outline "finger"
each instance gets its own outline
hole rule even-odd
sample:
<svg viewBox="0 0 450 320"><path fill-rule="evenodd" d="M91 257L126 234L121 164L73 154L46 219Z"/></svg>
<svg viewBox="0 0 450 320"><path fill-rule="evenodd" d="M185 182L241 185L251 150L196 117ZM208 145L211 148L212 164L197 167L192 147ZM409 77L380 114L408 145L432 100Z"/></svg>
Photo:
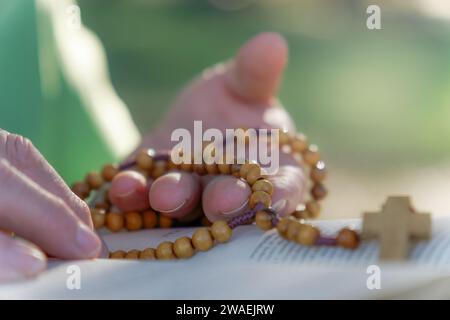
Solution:
<svg viewBox="0 0 450 320"><path fill-rule="evenodd" d="M86 224L92 228L92 222L90 218L90 213L87 204L74 194L57 173L28 139L18 135L8 133L0 129L0 155L7 159L11 164L43 188L65 201L68 205L80 218Z"/></svg>
<svg viewBox="0 0 450 320"><path fill-rule="evenodd" d="M129 171L124 171L116 175L111 184L109 193L109 197L112 204L124 211L138 211L147 209L150 206L148 193L152 180L147 181L145 177L139 172L128 170Z"/></svg>
<svg viewBox="0 0 450 320"><path fill-rule="evenodd" d="M66 203L42 188L2 158L0 164L0 206L0 225L3 229L10 230L16 234L33 242L50 255L61 258L93 258L98 255L100 248L100 241L94 232L79 219Z"/></svg>
<svg viewBox="0 0 450 320"><path fill-rule="evenodd" d="M47 262L45 254L35 246L21 239L15 239L9 236L0 233L0 282L22 280L34 276L45 270Z"/></svg>
<svg viewBox="0 0 450 320"><path fill-rule="evenodd" d="M189 173L174 171L162 176L155 180L150 189L149 195L150 203L153 209L173 218L180 218L190 213L199 204L201 191L200 182L198 176Z"/></svg>
<svg viewBox="0 0 450 320"><path fill-rule="evenodd" d="M237 95L251 102L262 103L266 102L275 96L281 79L284 68L287 62L288 50L286 42L282 36L276 33L262 33L251 39L242 46L226 74L226 83L230 90Z"/></svg>
<svg viewBox="0 0 450 320"><path fill-rule="evenodd" d="M202 200L203 210L210 221L216 221L222 219L229 219L243 213L247 208L249 196L251 195L251 190L248 184L242 180L231 176L217 176L207 184L203 193Z"/></svg>

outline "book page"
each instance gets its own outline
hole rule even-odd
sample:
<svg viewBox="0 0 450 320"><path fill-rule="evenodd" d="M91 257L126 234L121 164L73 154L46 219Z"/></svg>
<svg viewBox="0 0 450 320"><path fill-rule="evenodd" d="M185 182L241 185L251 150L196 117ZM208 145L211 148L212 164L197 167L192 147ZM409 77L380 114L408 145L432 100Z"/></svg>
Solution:
<svg viewBox="0 0 450 320"><path fill-rule="evenodd" d="M0 299L29 298L90 299L94 298L153 299L328 299L399 297L409 297L450 298L450 288L439 284L450 283L450 223L448 217L433 221L433 237L431 241L418 243L411 251L411 259L404 263L390 264L377 262L377 241L364 242L360 248L354 251L331 247L305 247L283 240L272 230L264 234L255 226L238 226L230 243L217 245L208 252L197 253L193 258L186 260L164 261L111 260L51 262L49 271L37 278L19 283L0 285ZM164 229L158 230L146 230L130 233L110 234L103 236L112 250L136 248L140 249L155 245L164 240L173 240L183 235L191 235L194 229ZM379 290L370 290L367 285L368 274L367 267L376 263L381 269L381 286ZM316 222L324 232L332 234L342 226L352 224L359 227L359 220ZM67 282L71 274L68 270L72 265L80 268L81 288L76 290L69 289Z"/></svg>

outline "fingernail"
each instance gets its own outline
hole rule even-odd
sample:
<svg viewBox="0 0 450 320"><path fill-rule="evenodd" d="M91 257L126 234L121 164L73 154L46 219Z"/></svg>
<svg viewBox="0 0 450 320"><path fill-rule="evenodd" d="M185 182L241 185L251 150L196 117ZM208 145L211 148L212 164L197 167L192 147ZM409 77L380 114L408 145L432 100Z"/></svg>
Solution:
<svg viewBox="0 0 450 320"><path fill-rule="evenodd" d="M42 271L46 268L46 256L42 252L35 248L29 246L23 243L17 242L11 249L8 253L7 262L11 269L5 271L2 278L5 277L9 280L18 280L27 278L35 275Z"/></svg>
<svg viewBox="0 0 450 320"><path fill-rule="evenodd" d="M272 205L272 209L279 214L283 214L284 209L285 209L287 204L287 200L285 199L280 199Z"/></svg>
<svg viewBox="0 0 450 320"><path fill-rule="evenodd" d="M187 200L185 200L180 204L175 207L175 208L167 210L164 210L153 207L154 210L164 213L171 213L175 212L180 209L186 204Z"/></svg>
<svg viewBox="0 0 450 320"><path fill-rule="evenodd" d="M84 224L80 222L77 229L76 234L76 243L78 248L81 253L82 257L92 258L96 257L100 249L101 244L98 238L91 229Z"/></svg>
<svg viewBox="0 0 450 320"><path fill-rule="evenodd" d="M222 211L221 214L226 215L235 214L237 213L246 207L249 201L248 198L242 205L235 209L227 211Z"/></svg>

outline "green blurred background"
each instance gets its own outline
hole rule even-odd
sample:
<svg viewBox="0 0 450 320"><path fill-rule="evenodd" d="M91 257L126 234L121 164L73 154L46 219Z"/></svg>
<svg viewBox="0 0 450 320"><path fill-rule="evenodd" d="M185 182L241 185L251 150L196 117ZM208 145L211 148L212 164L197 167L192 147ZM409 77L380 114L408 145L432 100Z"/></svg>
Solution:
<svg viewBox="0 0 450 320"><path fill-rule="evenodd" d="M397 193L410 194L418 208L449 215L450 164L450 3L446 0L393 0L387 1L337 0L148 0L78 0L82 22L98 36L106 51L109 71L114 88L129 109L141 133L145 134L161 119L179 90L194 76L205 68L232 56L243 42L261 31L277 31L287 38L290 49L290 57L280 94L281 101L291 113L299 129L319 145L330 166L330 196L325 209L325 217L357 216L365 209L376 209L388 194ZM96 147L87 134L81 138L73 137L69 143L85 161L92 157L91 168L95 168L103 158L93 156L104 152ZM43 139L38 145L69 181L80 172L63 167L72 154L63 158L51 157L52 147ZM366 26L368 4L378 4L381 8L381 30L368 30Z"/></svg>

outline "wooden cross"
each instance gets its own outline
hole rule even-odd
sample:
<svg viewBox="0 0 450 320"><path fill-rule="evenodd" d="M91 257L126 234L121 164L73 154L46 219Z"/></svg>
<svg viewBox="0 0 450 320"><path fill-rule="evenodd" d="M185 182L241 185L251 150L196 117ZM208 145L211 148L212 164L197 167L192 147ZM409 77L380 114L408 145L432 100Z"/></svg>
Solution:
<svg viewBox="0 0 450 320"><path fill-rule="evenodd" d="M411 238L422 239L427 239L431 237L431 215L424 213L416 213L412 207L409 197L405 196L394 196L388 198L381 211L377 213L364 213L362 237L367 238L372 238L377 237L380 241L380 251L379 256L380 260L403 260L407 258L409 250L409 243Z"/></svg>

